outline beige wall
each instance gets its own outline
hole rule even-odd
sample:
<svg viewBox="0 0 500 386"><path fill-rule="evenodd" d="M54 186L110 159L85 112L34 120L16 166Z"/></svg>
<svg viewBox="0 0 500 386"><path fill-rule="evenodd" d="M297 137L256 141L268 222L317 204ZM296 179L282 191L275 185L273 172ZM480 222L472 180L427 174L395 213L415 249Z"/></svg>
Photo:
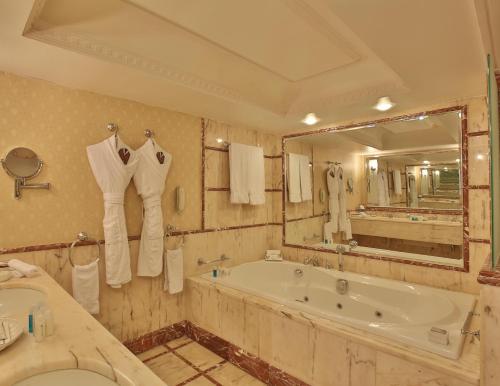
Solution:
<svg viewBox="0 0 500 386"><path fill-rule="evenodd" d="M0 249L46 244L72 242L79 231L86 231L93 237L102 239L103 199L87 161L86 146L102 141L111 134L105 129L108 121L119 124L121 138L134 149L146 141L142 131L147 128L154 130L156 141L174 157L166 184L166 191L162 198L165 224L173 224L180 230L200 230L202 201L202 158L201 118L129 101L62 87L44 81L29 79L0 72L0 154L2 158L12 147L25 146L33 149L45 163L43 171L33 182L51 182L51 191L40 190L24 191L21 201L13 199L13 180L1 170L0 175ZM266 205L255 207L228 204L228 192L217 192L206 192L206 228L258 224L265 225L251 228L192 234L186 237L184 270L185 277L207 271L207 267L198 268L196 261L199 257L212 258L224 253L231 257L230 265L261 258L269 243L266 223L274 221L273 201L281 192L267 192ZM101 313L97 318L120 340L130 339L184 319L182 295L171 296L162 291L163 279L133 278L132 282L121 289L111 289L104 283L104 259L101 259ZM207 146L220 146L214 139L221 137L230 141L263 146L266 155L277 155L280 151L280 137L260 133L250 128L232 127L211 120L206 132ZM0 256L0 260L18 258L38 264L46 270L67 290L71 293L71 276L66 250L48 250ZM206 187L228 188L228 153L206 150ZM126 192L125 207L129 236L141 234L141 200L131 182ZM75 248L74 254L76 263L86 263L95 257L96 246ZM280 160L266 159L266 188L275 188L273 174L281 165ZM186 192L186 209L180 214L176 213L174 191L177 186L183 186ZM131 241L132 273L137 269L138 241ZM177 240L168 240L168 246L173 247ZM63 258L56 258L55 253L61 254Z"/></svg>

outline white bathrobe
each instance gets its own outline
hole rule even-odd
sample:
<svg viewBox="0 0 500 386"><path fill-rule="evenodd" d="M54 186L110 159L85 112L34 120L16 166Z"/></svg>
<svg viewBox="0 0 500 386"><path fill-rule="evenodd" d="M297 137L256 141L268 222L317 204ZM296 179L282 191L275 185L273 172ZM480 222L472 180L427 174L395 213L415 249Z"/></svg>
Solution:
<svg viewBox="0 0 500 386"><path fill-rule="evenodd" d="M143 222L138 260L138 266L137 275L153 277L161 274L163 266L163 255L164 247L163 238L164 234L163 227L163 220L161 204L161 196L164 192L165 182L172 160L172 156L161 148L160 146L150 139L136 151L138 158L138 166L133 178L137 191L142 196L144 209Z"/></svg>
<svg viewBox="0 0 500 386"><path fill-rule="evenodd" d="M330 223L328 227L330 232L336 233L338 232L339 216L340 209L339 202L339 184L338 173L335 167L331 166L327 171L327 184L329 195L329 201Z"/></svg>
<svg viewBox="0 0 500 386"><path fill-rule="evenodd" d="M400 170L397 169L393 171L394 189L394 193L397 195L402 195L401 175L401 174Z"/></svg>
<svg viewBox="0 0 500 386"><path fill-rule="evenodd" d="M114 135L104 141L87 147L87 153L90 165L97 182L104 195L104 205L105 213L103 222L105 241L106 282L113 288L118 288L131 280L130 256L124 210L124 193L137 167L138 162L134 151L124 144L118 136ZM126 165L119 156L119 149L125 149L127 161Z"/></svg>
<svg viewBox="0 0 500 386"><path fill-rule="evenodd" d="M377 177L377 185L378 205L381 206L390 206L390 201L387 175L385 171L379 171Z"/></svg>
<svg viewBox="0 0 500 386"><path fill-rule="evenodd" d="M337 170L338 181L339 213L338 217L339 225L339 231L344 232L345 237L346 241L352 239L351 223L347 213L346 192L345 181L343 173L343 170L340 166Z"/></svg>

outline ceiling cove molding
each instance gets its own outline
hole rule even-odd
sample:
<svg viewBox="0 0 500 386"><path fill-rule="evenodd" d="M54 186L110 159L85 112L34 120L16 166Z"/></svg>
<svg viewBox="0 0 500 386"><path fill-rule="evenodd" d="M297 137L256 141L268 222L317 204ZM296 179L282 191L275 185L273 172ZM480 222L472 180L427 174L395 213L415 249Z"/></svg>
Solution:
<svg viewBox="0 0 500 386"><path fill-rule="evenodd" d="M23 31L23 35L24 35L34 28L33 26L40 16L44 7L45 7L46 0L35 0L34 3L24 27Z"/></svg>
<svg viewBox="0 0 500 386"><path fill-rule="evenodd" d="M289 9L299 17L309 24L308 25L326 37L331 42L343 51L348 56L353 60L352 64L362 59L363 58L351 43L315 10L303 0L281 0ZM311 78L318 75L314 75L309 78Z"/></svg>
<svg viewBox="0 0 500 386"><path fill-rule="evenodd" d="M143 71L155 76L160 76L176 84L213 96L235 103L250 105L270 112L282 116L286 113L282 110L277 110L249 99L234 90L186 72L170 67L159 61L147 58L122 49L114 48L87 37L80 33L57 30L44 22L33 20L31 22L31 29L24 33L26 37L52 45L105 60L111 62L123 65Z"/></svg>
<svg viewBox="0 0 500 386"><path fill-rule="evenodd" d="M291 115L313 110L318 112L325 111L331 111L331 108L340 105L351 105L366 100L373 99L373 105L379 97L386 95L391 95L410 92L410 89L400 82L395 81L393 82L387 82L357 90L323 98L294 103L286 114Z"/></svg>

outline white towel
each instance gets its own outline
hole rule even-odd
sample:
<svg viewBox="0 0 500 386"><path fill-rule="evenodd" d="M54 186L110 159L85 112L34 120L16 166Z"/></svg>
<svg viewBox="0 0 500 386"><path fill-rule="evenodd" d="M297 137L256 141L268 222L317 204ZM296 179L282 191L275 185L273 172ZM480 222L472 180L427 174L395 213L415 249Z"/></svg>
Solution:
<svg viewBox="0 0 500 386"><path fill-rule="evenodd" d="M289 153L288 158L288 188L289 202L295 203L312 200L312 189L311 170L309 158L308 156L299 154Z"/></svg>
<svg viewBox="0 0 500 386"><path fill-rule="evenodd" d="M263 149L260 147L245 145L236 143L232 143L229 148L230 178L230 201L234 204L242 204L261 205L265 203L265 179L264 158Z"/></svg>
<svg viewBox="0 0 500 386"><path fill-rule="evenodd" d="M175 294L181 292L183 289L183 254L182 247L174 250L167 250L164 263L165 267L164 271L165 277L164 287L164 291L167 291L171 294Z"/></svg>
<svg viewBox="0 0 500 386"><path fill-rule="evenodd" d="M311 172L311 168L310 164L309 157L305 155L300 155L300 181L301 193L302 201L308 201L312 200L312 189Z"/></svg>
<svg viewBox="0 0 500 386"><path fill-rule="evenodd" d="M261 205L265 204L265 165L263 148L255 146L248 146L247 154L248 156L247 162L248 174L248 183L249 203L252 205Z"/></svg>
<svg viewBox="0 0 500 386"><path fill-rule="evenodd" d="M401 195L402 193L401 179L401 175L400 170L393 170L394 189L394 193L397 195Z"/></svg>
<svg viewBox="0 0 500 386"><path fill-rule="evenodd" d="M336 233L338 228L338 227L334 228L334 223L331 221L329 222L324 223L324 241L328 243L333 243L333 233Z"/></svg>
<svg viewBox="0 0 500 386"><path fill-rule="evenodd" d="M9 260L8 265L11 269L14 269L22 278L22 276L31 277L35 276L39 274L38 268L36 266L29 264L17 259L13 259Z"/></svg>
<svg viewBox="0 0 500 386"><path fill-rule="evenodd" d="M100 309L99 304L99 275L98 264L99 258L97 260L87 265L75 265L72 270L72 282L73 296L78 303L91 314L98 314Z"/></svg>
<svg viewBox="0 0 500 386"><path fill-rule="evenodd" d="M289 202L297 203L302 201L301 187L300 174L300 168L301 156L297 154L289 153L288 158L288 194Z"/></svg>
<svg viewBox="0 0 500 386"><path fill-rule="evenodd" d="M340 208L339 205L339 184L338 173L335 167L331 166L327 171L327 184L329 195L329 204L330 220L331 224L329 229L334 233L338 233L339 215Z"/></svg>
<svg viewBox="0 0 500 386"><path fill-rule="evenodd" d="M387 175L385 171L380 171L377 176L377 183L378 205L381 206L390 206L390 200L389 196L388 187Z"/></svg>

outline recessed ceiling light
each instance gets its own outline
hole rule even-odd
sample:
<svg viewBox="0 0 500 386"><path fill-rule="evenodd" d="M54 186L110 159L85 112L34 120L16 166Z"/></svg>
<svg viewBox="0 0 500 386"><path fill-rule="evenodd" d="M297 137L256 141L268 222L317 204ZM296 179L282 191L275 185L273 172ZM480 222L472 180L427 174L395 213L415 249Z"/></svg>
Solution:
<svg viewBox="0 0 500 386"><path fill-rule="evenodd" d="M421 121L427 118L429 116L423 115L422 115L418 117L418 120L422 120Z"/></svg>
<svg viewBox="0 0 500 386"><path fill-rule="evenodd" d="M483 154L477 154L476 159L479 160L483 160L485 158Z"/></svg>
<svg viewBox="0 0 500 386"><path fill-rule="evenodd" d="M216 141L218 143L222 143L225 141L221 138L217 138Z"/></svg>
<svg viewBox="0 0 500 386"><path fill-rule="evenodd" d="M373 108L379 111L386 111L394 107L394 103L391 101L389 97L382 97L378 99L377 104Z"/></svg>
<svg viewBox="0 0 500 386"><path fill-rule="evenodd" d="M454 160L458 163L460 162L460 159L458 159Z"/></svg>
<svg viewBox="0 0 500 386"><path fill-rule="evenodd" d="M430 164L430 161L426 160L424 160L423 163L427 165Z"/></svg>
<svg viewBox="0 0 500 386"><path fill-rule="evenodd" d="M320 121L319 120L317 116L313 113L308 113L302 121L304 123L308 125L313 125Z"/></svg>

